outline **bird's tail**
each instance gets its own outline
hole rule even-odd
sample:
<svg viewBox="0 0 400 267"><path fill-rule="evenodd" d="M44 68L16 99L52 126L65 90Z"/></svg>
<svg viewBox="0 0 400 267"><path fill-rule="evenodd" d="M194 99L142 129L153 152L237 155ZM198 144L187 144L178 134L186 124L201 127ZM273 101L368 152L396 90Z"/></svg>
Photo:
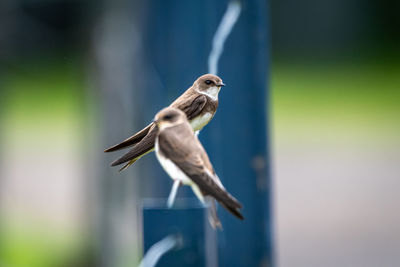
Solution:
<svg viewBox="0 0 400 267"><path fill-rule="evenodd" d="M152 123L151 123L143 129L125 140L124 141L105 150L104 152L111 152L126 148L134 145L140 142L148 133L151 129L154 124Z"/></svg>
<svg viewBox="0 0 400 267"><path fill-rule="evenodd" d="M111 166L116 166L121 164L126 163L120 170L120 171L124 170L134 163L143 156L150 152L154 151L154 147L155 139L158 131L156 127L152 128L150 132L138 143L127 153L118 159L111 163Z"/></svg>
<svg viewBox="0 0 400 267"><path fill-rule="evenodd" d="M216 198L221 205L223 206L230 212L235 216L240 219L243 220L244 218L240 211L240 210L242 207L241 203L235 198L226 191L225 190L221 190L222 194L219 194Z"/></svg>
<svg viewBox="0 0 400 267"><path fill-rule="evenodd" d="M132 160L127 163L121 168L120 167L119 172L126 170L126 169L136 162L139 158L139 157Z"/></svg>
<svg viewBox="0 0 400 267"><path fill-rule="evenodd" d="M211 176L205 173L200 175L192 174L190 177L193 182L198 184L202 191L202 194L206 196L210 196L214 198L223 206L230 212L239 219L243 220L244 218L240 211L242 207L241 203L235 198L231 195L227 191L217 179L219 180L219 178L215 176Z"/></svg>
<svg viewBox="0 0 400 267"><path fill-rule="evenodd" d="M116 166L121 164L126 163L121 169L119 169L120 172L125 170L133 164L142 157L151 152L154 151L154 147L152 147L146 150L141 154L138 153L136 154L140 154L138 156L132 159L125 160L124 158L129 152L127 154L111 163L111 166ZM142 149L141 151L143 151Z"/></svg>
<svg viewBox="0 0 400 267"><path fill-rule="evenodd" d="M238 208L234 208L223 203L220 204L225 207L228 211L238 218L242 220L244 220L244 218L239 209Z"/></svg>

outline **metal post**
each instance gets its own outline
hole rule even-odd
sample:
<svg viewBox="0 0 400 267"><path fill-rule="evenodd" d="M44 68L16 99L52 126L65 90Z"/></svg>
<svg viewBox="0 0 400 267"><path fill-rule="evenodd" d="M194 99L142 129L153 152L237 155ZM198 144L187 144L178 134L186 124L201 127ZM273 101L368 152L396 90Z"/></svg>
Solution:
<svg viewBox="0 0 400 267"><path fill-rule="evenodd" d="M221 92L219 109L215 118L200 134L200 138L208 152L226 188L244 204L245 221L238 221L220 208L220 213L224 231L219 233L219 266L272 266L270 202L270 189L267 141L267 75L268 71L266 9L265 1L257 1L242 1L243 11L225 46L219 66L221 76L228 86ZM153 16L149 16L146 47L148 57L154 65L156 76L165 86L162 94L169 100L165 105L178 95L199 75L206 72L207 60L213 35L228 3L224 1L151 1L149 5Z"/></svg>
<svg viewBox="0 0 400 267"><path fill-rule="evenodd" d="M267 84L268 72L268 50L266 16L267 16L266 1L242 1L243 6L241 15L226 44L219 67L222 78L226 81L227 89L221 93L219 110L213 122L204 131L202 140L226 188L242 202L244 206L245 221L239 221L220 208L221 220L225 230L218 235L220 266L273 266L270 199L271 187L270 188L267 119L268 88Z"/></svg>
<svg viewBox="0 0 400 267"><path fill-rule="evenodd" d="M207 209L195 199L180 199L175 203L175 207L171 209L166 208L164 199L160 200L151 199L144 202L142 210L143 220L143 231L144 253L148 253L149 249L162 240L169 236L174 236L180 239L174 250L169 251L162 256L156 265L157 267L168 266L185 266L200 267L207 266L211 267L217 265L216 232L212 229L208 222Z"/></svg>

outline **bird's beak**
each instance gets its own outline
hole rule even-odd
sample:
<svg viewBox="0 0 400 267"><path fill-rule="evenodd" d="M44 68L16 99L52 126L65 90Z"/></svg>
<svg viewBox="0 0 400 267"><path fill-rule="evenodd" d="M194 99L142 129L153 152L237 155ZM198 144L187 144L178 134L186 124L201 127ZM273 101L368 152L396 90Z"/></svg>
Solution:
<svg viewBox="0 0 400 267"><path fill-rule="evenodd" d="M224 87L226 85L222 82L216 85L219 87Z"/></svg>

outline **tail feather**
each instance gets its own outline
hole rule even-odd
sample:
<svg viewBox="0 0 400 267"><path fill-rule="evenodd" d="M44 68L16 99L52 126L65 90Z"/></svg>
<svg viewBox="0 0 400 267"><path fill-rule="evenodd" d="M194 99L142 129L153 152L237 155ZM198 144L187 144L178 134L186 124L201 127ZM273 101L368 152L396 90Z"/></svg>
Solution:
<svg viewBox="0 0 400 267"><path fill-rule="evenodd" d="M242 204L234 197L228 193L221 183L216 181L217 178L219 182L219 178L215 176L214 177L210 176L207 172L203 172L199 174L197 173L191 173L187 170L187 175L190 177L192 181L200 187L202 194L206 196L210 196L214 198L223 206L234 215L240 219L244 219L243 215L241 214L240 209L242 208ZM180 162L180 165L184 168L185 166L183 162Z"/></svg>
<svg viewBox="0 0 400 267"><path fill-rule="evenodd" d="M154 146L155 140L157 133L158 129L154 127L151 130L146 136L127 153L118 159L111 163L111 166L115 166L128 162L121 170L125 169L134 163L143 156L150 152L154 150Z"/></svg>
<svg viewBox="0 0 400 267"><path fill-rule="evenodd" d="M228 206L223 203L220 204L225 207L229 212L238 218L242 220L244 220L244 218L240 211L236 208L234 208L230 206Z"/></svg>
<svg viewBox="0 0 400 267"><path fill-rule="evenodd" d="M154 146L138 147L140 148L136 149L136 145L133 149L121 157L111 163L111 166L115 166L120 165L124 163L126 163L126 165L119 170L121 171L125 170L127 168L138 160L145 155L153 151L154 151Z"/></svg>
<svg viewBox="0 0 400 267"><path fill-rule="evenodd" d="M148 134L151 129L153 125L153 123L151 123L143 129L125 140L124 141L105 150L104 152L111 152L126 148L134 145L138 143Z"/></svg>
<svg viewBox="0 0 400 267"><path fill-rule="evenodd" d="M224 189L222 194L221 194L217 197L216 198L220 204L224 207L231 213L238 218L242 220L244 219L243 215L241 214L240 210L242 207L241 203L235 198L226 191Z"/></svg>
<svg viewBox="0 0 400 267"><path fill-rule="evenodd" d="M137 161L139 158L135 158L137 159L134 159L125 164L122 168L119 169L119 172L121 172L125 170Z"/></svg>

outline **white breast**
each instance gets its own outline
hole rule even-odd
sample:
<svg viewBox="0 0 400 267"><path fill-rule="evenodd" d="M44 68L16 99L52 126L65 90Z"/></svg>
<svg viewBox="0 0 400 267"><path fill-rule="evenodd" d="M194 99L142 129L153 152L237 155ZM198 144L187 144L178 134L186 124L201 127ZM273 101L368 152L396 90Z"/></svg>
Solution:
<svg viewBox="0 0 400 267"><path fill-rule="evenodd" d="M201 91L197 90L198 93L206 95L215 101L218 100L218 95L220 91L221 87L220 87L215 86L211 87L205 91Z"/></svg>
<svg viewBox="0 0 400 267"><path fill-rule="evenodd" d="M161 165L167 174L174 180L179 180L184 184L189 185L193 185L193 184L192 180L175 165L172 161L160 154L159 150L158 137L155 142L155 148L156 156Z"/></svg>
<svg viewBox="0 0 400 267"><path fill-rule="evenodd" d="M201 116L197 116L197 117L190 121L190 124L192 128L194 131L198 131L202 129L212 118L212 114L210 113L205 113L205 114Z"/></svg>

